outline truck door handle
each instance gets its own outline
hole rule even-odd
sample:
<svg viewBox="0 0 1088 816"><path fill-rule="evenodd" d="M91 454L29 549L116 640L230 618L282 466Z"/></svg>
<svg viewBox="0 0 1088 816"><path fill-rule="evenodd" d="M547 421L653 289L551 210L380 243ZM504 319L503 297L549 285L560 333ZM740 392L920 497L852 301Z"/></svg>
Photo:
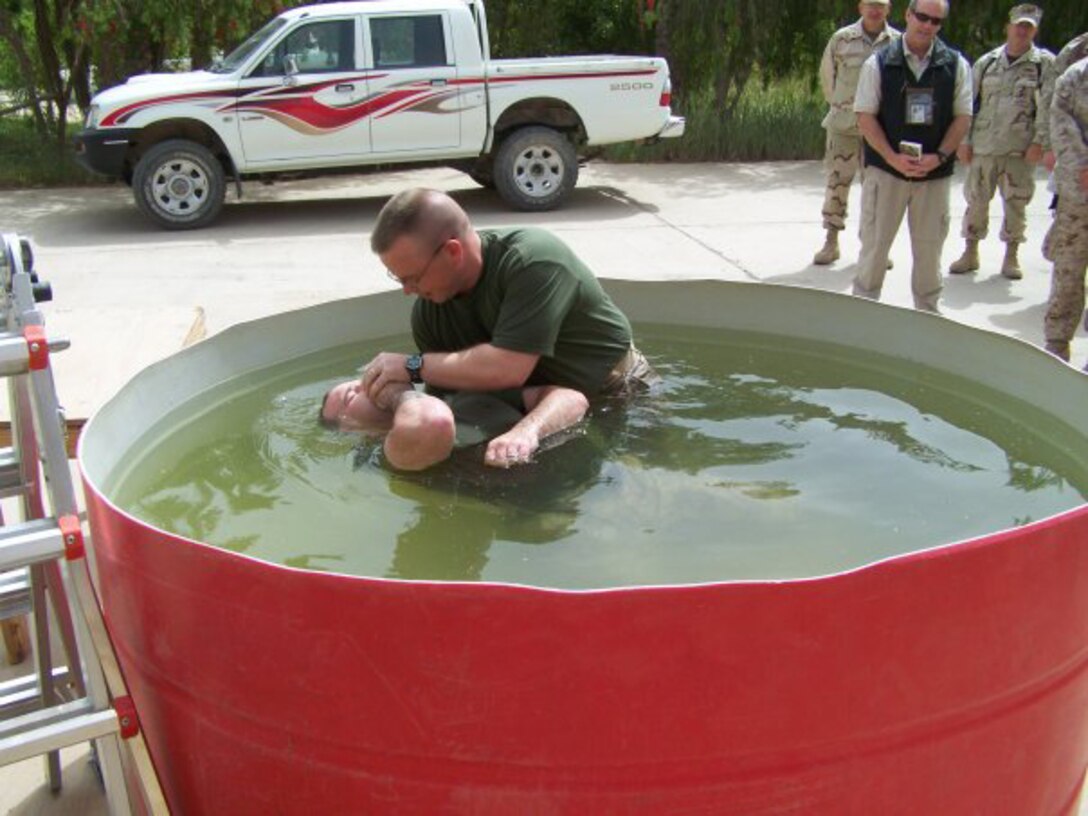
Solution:
<svg viewBox="0 0 1088 816"><path fill-rule="evenodd" d="M335 85L335 92L345 93L354 91L355 87L353 83L340 83Z"/></svg>
<svg viewBox="0 0 1088 816"><path fill-rule="evenodd" d="M261 115L253 115L251 116L243 116L241 121L259 121L264 119L265 117Z"/></svg>
<svg viewBox="0 0 1088 816"><path fill-rule="evenodd" d="M442 78L431 79L429 85L436 87L443 87L447 85L448 81Z"/></svg>

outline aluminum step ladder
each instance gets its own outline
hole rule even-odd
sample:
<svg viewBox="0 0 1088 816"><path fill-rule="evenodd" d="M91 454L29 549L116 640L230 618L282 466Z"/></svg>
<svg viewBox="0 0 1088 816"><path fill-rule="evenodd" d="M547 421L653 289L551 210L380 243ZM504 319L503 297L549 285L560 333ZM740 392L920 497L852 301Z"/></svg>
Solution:
<svg viewBox="0 0 1088 816"><path fill-rule="evenodd" d="M57 399L49 355L68 346L67 341L48 342L37 302L52 299L48 284L37 280L30 243L11 233L0 235L0 376L8 382L12 447L0 449L0 496L19 498L23 520L0 526L0 619L31 615L33 622L30 635L36 665L34 673L0 684L0 766L40 755L45 757L49 785L55 792L61 788L60 748L91 741L111 814L169 813L102 617L88 561L90 543L80 520L67 452L64 413ZM53 665L53 641L59 641L64 663Z"/></svg>

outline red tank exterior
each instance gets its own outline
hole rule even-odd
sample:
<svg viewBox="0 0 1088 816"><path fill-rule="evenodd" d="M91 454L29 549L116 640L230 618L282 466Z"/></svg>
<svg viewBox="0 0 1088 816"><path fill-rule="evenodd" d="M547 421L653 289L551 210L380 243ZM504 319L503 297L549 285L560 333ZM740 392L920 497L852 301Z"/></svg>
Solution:
<svg viewBox="0 0 1088 816"><path fill-rule="evenodd" d="M1014 531L887 561L849 573L813 580L568 592L485 584L411 583L320 574L276 566L164 534L133 520L91 490L88 502L108 620L171 806L184 814L350 813L605 814L703 813L1072 814L1088 756L1088 506Z"/></svg>

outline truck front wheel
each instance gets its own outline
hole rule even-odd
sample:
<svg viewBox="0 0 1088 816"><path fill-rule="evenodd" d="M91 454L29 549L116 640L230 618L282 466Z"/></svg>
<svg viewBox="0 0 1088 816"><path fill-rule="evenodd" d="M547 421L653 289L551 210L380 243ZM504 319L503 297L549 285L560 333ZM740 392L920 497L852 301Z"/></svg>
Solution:
<svg viewBox="0 0 1088 816"><path fill-rule="evenodd" d="M202 227L213 221L222 208L225 192L224 170L218 159L205 146L187 140L175 139L162 142L149 149L136 164L132 185L135 201L140 210L166 229L178 230Z"/></svg>
<svg viewBox="0 0 1088 816"><path fill-rule="evenodd" d="M554 209L567 198L577 183L578 173L577 156L573 145L562 133L547 127L533 126L517 130L503 141L496 154L493 173L495 186L501 197L514 208L525 211L540 211Z"/></svg>

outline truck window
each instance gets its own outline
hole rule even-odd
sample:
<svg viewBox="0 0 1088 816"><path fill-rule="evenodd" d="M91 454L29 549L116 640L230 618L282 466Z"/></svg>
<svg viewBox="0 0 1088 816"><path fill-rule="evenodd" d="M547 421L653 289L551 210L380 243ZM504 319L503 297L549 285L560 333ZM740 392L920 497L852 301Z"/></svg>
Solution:
<svg viewBox="0 0 1088 816"><path fill-rule="evenodd" d="M285 60L289 55L295 58L299 73L316 73L345 72L355 70L354 40L354 19L314 22L296 28L278 43L250 75L253 76L283 76L285 72Z"/></svg>
<svg viewBox="0 0 1088 816"><path fill-rule="evenodd" d="M370 22L371 44L375 68L396 68L444 66L448 64L443 24L441 15L382 17L372 18Z"/></svg>

